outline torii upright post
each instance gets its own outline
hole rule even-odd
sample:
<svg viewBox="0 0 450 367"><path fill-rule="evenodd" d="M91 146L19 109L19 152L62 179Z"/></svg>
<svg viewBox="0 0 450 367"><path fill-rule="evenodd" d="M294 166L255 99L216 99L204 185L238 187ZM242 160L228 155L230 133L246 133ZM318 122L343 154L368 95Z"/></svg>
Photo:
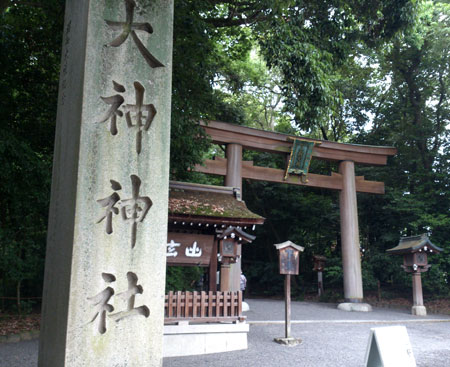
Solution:
<svg viewBox="0 0 450 367"><path fill-rule="evenodd" d="M242 145L236 144L228 144L226 149L227 161L227 173L225 179L225 186L233 187L237 188L242 189Z"/></svg>
<svg viewBox="0 0 450 367"><path fill-rule="evenodd" d="M363 297L362 279L360 255L359 233L357 208L356 187L354 161L341 161L339 167L339 171L342 175L343 185L340 196L341 238L344 287L344 296L347 302L339 305L338 308L343 310L350 311L354 310L361 311L371 311L371 306L367 304L362 303Z"/></svg>

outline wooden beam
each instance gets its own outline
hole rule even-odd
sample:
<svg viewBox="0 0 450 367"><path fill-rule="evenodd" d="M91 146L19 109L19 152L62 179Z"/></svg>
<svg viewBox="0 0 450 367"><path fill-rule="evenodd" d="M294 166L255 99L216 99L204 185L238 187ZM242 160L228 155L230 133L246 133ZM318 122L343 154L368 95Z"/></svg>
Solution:
<svg viewBox="0 0 450 367"><path fill-rule="evenodd" d="M210 121L206 122L199 122L206 132L211 138L213 143L222 144L237 144L242 145L244 149L278 153L289 154L293 143L288 139L297 137L295 136L267 131L226 123L215 121ZM313 157L324 160L335 161L340 161L349 160L359 164L384 165L387 163L387 157L395 155L397 151L395 147L385 147L362 145L338 143L334 142L310 139L306 139L322 143L313 149Z"/></svg>
<svg viewBox="0 0 450 367"><path fill-rule="evenodd" d="M302 183L299 176L290 175L287 180L284 180L285 170L256 166L254 166L252 161L243 161L242 168L242 178L280 183L291 184L302 186L316 187L328 189L342 190L343 186L342 179L342 175L334 172L330 176L308 173L308 183ZM217 157L215 160L206 160L203 165L196 165L194 169L195 171L209 174L225 176L227 168L227 159ZM371 193L376 194L384 194L384 182L367 181L361 176L355 178L357 192Z"/></svg>
<svg viewBox="0 0 450 367"><path fill-rule="evenodd" d="M342 189L342 179L338 175L328 176L309 173L308 175L308 182L306 183L301 182L300 176L295 175L291 175L284 181L285 172L284 170L250 165L243 165L242 174L243 178L273 182L298 185L338 190Z"/></svg>
<svg viewBox="0 0 450 367"><path fill-rule="evenodd" d="M384 195L385 193L385 189L384 182L373 181L369 181L365 180L364 176L357 176L355 177L356 183L356 191L359 192L369 193L380 194Z"/></svg>

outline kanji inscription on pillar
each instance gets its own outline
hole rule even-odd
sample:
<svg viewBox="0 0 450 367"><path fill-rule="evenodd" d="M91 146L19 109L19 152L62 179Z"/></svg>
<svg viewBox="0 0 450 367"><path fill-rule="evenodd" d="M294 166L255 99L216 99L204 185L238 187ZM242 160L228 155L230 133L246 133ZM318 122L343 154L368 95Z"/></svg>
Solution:
<svg viewBox="0 0 450 367"><path fill-rule="evenodd" d="M115 297L120 299L126 302L125 310L111 314L115 309L109 302L116 292L114 290L110 285L96 295L86 298L95 308L95 313L90 322L91 323L97 320L96 328L100 334L104 334L107 330L106 323L106 317L108 312L108 317L117 323L122 320L134 316L143 316L148 319L150 312L149 308L145 304L135 308L135 296L143 293L143 286L138 284L138 277L132 272L127 272L128 286L128 290L118 293ZM112 274L106 273L102 273L102 277L106 283L112 283L116 281L116 277Z"/></svg>
<svg viewBox="0 0 450 367"><path fill-rule="evenodd" d="M115 191L107 197L102 199L98 199L97 202L104 208L104 213L96 223L101 223L104 219L106 223L106 227L105 229L107 234L113 233L113 228L112 224L113 216L119 214L119 209L115 206L120 200L120 195L116 192L122 189L121 185L116 181L110 179L112 191L113 190Z"/></svg>
<svg viewBox="0 0 450 367"><path fill-rule="evenodd" d="M173 0L66 0L66 6L58 106L51 202L50 207L39 354L39 367L108 367L112 366L155 367L162 365L164 299L166 254L167 232L170 126L172 70ZM188 254L198 260L202 247L190 245Z"/></svg>
<svg viewBox="0 0 450 367"><path fill-rule="evenodd" d="M131 228L131 248L134 248L136 243L137 229L137 224L144 220L153 203L149 197L145 196L140 196L139 191L140 191L141 181L139 177L135 175L130 176L131 181L132 197L127 199L122 199L117 192L122 188L119 182L110 179L111 187L114 191L111 195L105 198L96 200L104 209L104 213L97 222L98 224L104 220L106 221L106 234L113 234L113 225L112 227L113 216L119 214L119 209L116 204L120 206L121 217L122 221L130 224Z"/></svg>
<svg viewBox="0 0 450 367"><path fill-rule="evenodd" d="M144 99L145 89L142 84L138 82L134 82L135 96L135 104L125 104L123 110L120 109L125 100L121 94L117 94L110 96L100 97L104 103L110 106L103 116L98 121L100 124L109 121L109 130L112 136L118 134L117 118L125 116L126 124L129 129L136 131L136 150L137 154L140 154L142 150L142 133L149 130L157 112L156 107L152 104L145 104ZM113 80L113 87L116 92L122 93L126 92L125 87Z"/></svg>
<svg viewBox="0 0 450 367"><path fill-rule="evenodd" d="M124 0L125 8L126 12L125 21L116 21L106 20L106 22L111 29L115 31L120 31L121 33L109 43L109 46L118 47L124 43L130 35L137 47L139 51L151 68L164 67L164 65L150 53L148 49L144 45L136 33L136 31L141 31L149 34L153 34L153 28L149 22L141 23L137 23L133 22L134 14L136 3L134 0Z"/></svg>
<svg viewBox="0 0 450 367"><path fill-rule="evenodd" d="M100 334L104 334L106 331L106 313L114 311L114 307L108 303L111 298L114 294L114 290L112 287L108 286L96 295L87 298L90 303L95 307L95 312L90 322L93 323L97 318L97 324L96 328ZM107 283L113 283L116 279L113 274L103 273L102 276L103 280Z"/></svg>
<svg viewBox="0 0 450 367"><path fill-rule="evenodd" d="M122 117L124 113L119 109L124 102L125 101L122 95L117 94L112 96L104 97L100 97L106 104L110 105L110 107L102 118L100 118L98 122L103 123L109 120L109 130L112 135L116 135L118 133L117 124L117 116ZM113 80L113 87L116 92L123 93L126 91L123 85L118 83Z"/></svg>

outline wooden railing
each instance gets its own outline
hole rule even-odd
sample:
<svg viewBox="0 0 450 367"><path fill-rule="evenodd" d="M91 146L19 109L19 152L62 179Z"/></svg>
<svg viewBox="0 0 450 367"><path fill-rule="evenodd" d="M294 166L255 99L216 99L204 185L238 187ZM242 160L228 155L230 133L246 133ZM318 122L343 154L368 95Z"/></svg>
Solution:
<svg viewBox="0 0 450 367"><path fill-rule="evenodd" d="M168 295L165 295L165 324L175 323L180 321L199 322L228 322L241 321L245 320L245 316L242 316L242 292L212 292L183 292L179 291L175 292L170 291Z"/></svg>

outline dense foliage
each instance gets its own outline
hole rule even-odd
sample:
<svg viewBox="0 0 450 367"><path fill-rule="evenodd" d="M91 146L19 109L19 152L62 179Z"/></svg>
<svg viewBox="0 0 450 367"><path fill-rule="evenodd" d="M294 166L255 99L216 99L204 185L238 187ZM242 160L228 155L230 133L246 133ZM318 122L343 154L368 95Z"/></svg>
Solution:
<svg viewBox="0 0 450 367"><path fill-rule="evenodd" d="M265 129L343 142L396 146L399 154L385 167L358 167L357 174L386 183L386 195L358 195L364 283L366 289L375 289L379 281L383 290L410 289L410 279L399 269L400 259L386 255L385 250L395 245L401 235L429 233L433 242L445 249L444 254L432 258L433 267L424 277L424 290L436 296L449 295L448 275L450 271L449 124L449 48L450 6L438 1L411 0L247 1L175 0L171 168L172 179L221 184L221 180L192 173L187 169L210 155L223 155L223 147L210 146L195 122L201 119L215 119ZM64 8L64 0L19 1L0 1L0 125L0 157L2 173L0 184L0 292L3 302L2 308L10 306L3 297L35 297L41 294L58 79ZM244 267L251 292L277 294L282 289L273 244L288 239L307 247L301 261L301 274L293 284L298 296L313 287L312 254L323 254L329 258L324 285L339 290L342 285L338 196L336 192L257 182L244 182L244 198L251 209L267 218L266 224L257 230L257 241L244 249ZM200 273L192 268L187 275L181 268L170 269L168 289L193 287ZM244 157L258 164L283 168L284 163L276 156L246 152ZM313 161L311 172L326 174L336 170L335 164Z"/></svg>
<svg viewBox="0 0 450 367"><path fill-rule="evenodd" d="M398 148L398 154L384 167L358 167L357 174L386 183L386 196L358 194L364 288L368 290L376 290L379 281L385 291L410 294L410 278L400 270L401 258L386 255L385 250L396 245L400 236L428 233L434 243L445 249L443 254L431 257L432 268L423 278L425 293L448 297L449 251L448 240L450 233L449 162L449 27L450 6L429 1L420 3L413 25L374 48L360 43L353 58L334 69L339 76L337 84L343 100L336 113L329 121L327 136L336 140L375 145L392 145ZM308 251L327 255L330 259L325 281L330 287L341 286L338 216L338 202L333 193L310 189L285 188L263 183L251 183L246 188L246 198L255 210L268 218L264 232L259 237L269 252L271 243L279 240L279 233L306 246L306 268L299 279L308 283L314 280ZM278 283L275 267L271 275L265 273L268 283L258 281L261 290L273 289L270 282ZM264 268L267 257L255 247L250 252L249 267L253 268L251 261L257 256ZM319 172L320 167L312 166L312 172ZM258 192L258 199L253 200L252 192Z"/></svg>
<svg viewBox="0 0 450 367"><path fill-rule="evenodd" d="M45 252L47 217L49 198L58 84L60 52L63 21L63 1L51 0L39 4L21 5L10 2L11 6L1 14L0 27L0 163L2 179L0 185L0 297L39 297L42 289L43 268ZM19 309L24 306L18 301L15 303ZM2 298L1 306L5 306L6 299Z"/></svg>

